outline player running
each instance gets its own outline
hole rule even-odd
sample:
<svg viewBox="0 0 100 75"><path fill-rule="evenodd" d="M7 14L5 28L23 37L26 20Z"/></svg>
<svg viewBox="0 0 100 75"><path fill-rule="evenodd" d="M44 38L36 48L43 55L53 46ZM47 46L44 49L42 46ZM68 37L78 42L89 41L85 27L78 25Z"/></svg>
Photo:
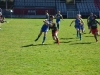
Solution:
<svg viewBox="0 0 100 75"><path fill-rule="evenodd" d="M55 17L56 19L56 21L58 29L59 31L60 25L60 19L61 17L63 21L63 17L60 12L59 10Z"/></svg>
<svg viewBox="0 0 100 75"><path fill-rule="evenodd" d="M97 37L99 33L98 30L97 24L99 24L100 26L100 22L99 22L96 20L97 16L95 15L93 15L91 22L90 20L91 30L92 34L93 34L96 41L97 43L98 41Z"/></svg>
<svg viewBox="0 0 100 75"><path fill-rule="evenodd" d="M60 43L60 42L58 38L58 29L56 24L55 23L53 24L49 27L52 31L52 36L53 40L55 40L59 45Z"/></svg>
<svg viewBox="0 0 100 75"><path fill-rule="evenodd" d="M35 42L39 39L43 32L44 32L44 35L42 43L43 45L46 39L46 37L48 30L49 26L53 24L53 22L54 16L50 16L50 19L48 21L47 19L43 21L44 23L42 27L38 36L35 40Z"/></svg>
<svg viewBox="0 0 100 75"><path fill-rule="evenodd" d="M70 27L74 21L75 23L75 28L77 32L77 37L81 38L79 39L82 40L82 35L80 29L81 31L81 26L83 23L81 19L80 21L81 15L79 14L77 14L76 19L71 22Z"/></svg>
<svg viewBox="0 0 100 75"><path fill-rule="evenodd" d="M88 29L90 30L89 33L91 33L91 28L90 21L92 20L93 14L94 13L90 13L90 15L87 20Z"/></svg>
<svg viewBox="0 0 100 75"><path fill-rule="evenodd" d="M81 29L83 34L85 31L84 24L85 26L85 24L81 16L81 14L78 15L80 15L81 25Z"/></svg>
<svg viewBox="0 0 100 75"><path fill-rule="evenodd" d="M45 11L46 19L49 19L49 15L48 10Z"/></svg>

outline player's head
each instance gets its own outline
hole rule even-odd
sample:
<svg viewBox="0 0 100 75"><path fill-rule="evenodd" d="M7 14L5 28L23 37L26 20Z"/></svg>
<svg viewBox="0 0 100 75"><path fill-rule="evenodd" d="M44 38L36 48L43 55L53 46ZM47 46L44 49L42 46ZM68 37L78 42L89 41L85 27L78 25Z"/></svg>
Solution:
<svg viewBox="0 0 100 75"><path fill-rule="evenodd" d="M58 14L60 14L60 11L58 11Z"/></svg>
<svg viewBox="0 0 100 75"><path fill-rule="evenodd" d="M44 11L47 13L48 13L48 10Z"/></svg>
<svg viewBox="0 0 100 75"><path fill-rule="evenodd" d="M90 16L93 16L93 13L90 13Z"/></svg>
<svg viewBox="0 0 100 75"><path fill-rule="evenodd" d="M52 15L50 15L49 19L52 20L54 19L54 16Z"/></svg>
<svg viewBox="0 0 100 75"><path fill-rule="evenodd" d="M94 14L92 18L93 18L93 20L97 18L96 14L95 16Z"/></svg>
<svg viewBox="0 0 100 75"><path fill-rule="evenodd" d="M81 18L81 15L80 14L77 14L76 18L79 18L77 19Z"/></svg>

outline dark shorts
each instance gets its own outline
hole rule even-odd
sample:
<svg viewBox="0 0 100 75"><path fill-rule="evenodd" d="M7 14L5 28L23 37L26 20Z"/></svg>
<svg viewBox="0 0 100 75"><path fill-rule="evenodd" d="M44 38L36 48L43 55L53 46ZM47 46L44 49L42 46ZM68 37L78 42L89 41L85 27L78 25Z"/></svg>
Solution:
<svg viewBox="0 0 100 75"><path fill-rule="evenodd" d="M56 36L56 35L58 32L58 30L54 31L52 31L52 36Z"/></svg>
<svg viewBox="0 0 100 75"><path fill-rule="evenodd" d="M89 24L88 22L88 28L92 27L91 26L90 22Z"/></svg>
<svg viewBox="0 0 100 75"><path fill-rule="evenodd" d="M93 35L94 34L97 32L98 32L98 28L94 29L91 29Z"/></svg>

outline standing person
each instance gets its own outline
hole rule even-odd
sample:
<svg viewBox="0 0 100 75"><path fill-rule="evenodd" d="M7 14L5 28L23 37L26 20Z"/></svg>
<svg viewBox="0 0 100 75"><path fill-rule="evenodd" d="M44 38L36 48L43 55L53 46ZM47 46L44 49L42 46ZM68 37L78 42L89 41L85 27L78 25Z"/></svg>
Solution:
<svg viewBox="0 0 100 75"><path fill-rule="evenodd" d="M91 33L91 28L90 21L92 20L93 14L94 13L90 13L90 15L87 20L88 29L90 30L89 33Z"/></svg>
<svg viewBox="0 0 100 75"><path fill-rule="evenodd" d="M61 17L63 21L63 17L60 12L59 10L55 17L56 19L56 21L58 29L59 31L60 25L60 19Z"/></svg>
<svg viewBox="0 0 100 75"><path fill-rule="evenodd" d="M54 16L51 15L49 20L45 20L43 21L44 23L42 27L41 28L40 32L38 36L35 40L35 42L39 39L42 34L43 32L44 34L44 35L42 43L43 45L46 39L46 37L48 30L49 26L53 24L53 22Z"/></svg>
<svg viewBox="0 0 100 75"><path fill-rule="evenodd" d="M51 25L50 28L52 31L52 36L53 40L55 40L59 45L60 43L60 42L58 38L58 29L56 24L55 23Z"/></svg>
<svg viewBox="0 0 100 75"><path fill-rule="evenodd" d="M77 32L77 37L79 37L81 41L82 39L82 35L80 29L81 31L82 20L79 19L81 18L80 14L77 14L76 19L71 22L70 27L74 21L75 23L75 28Z"/></svg>
<svg viewBox="0 0 100 75"><path fill-rule="evenodd" d="M48 10L45 11L46 19L49 19L49 15Z"/></svg>
<svg viewBox="0 0 100 75"><path fill-rule="evenodd" d="M100 22L99 22L96 20L97 16L95 15L93 15L91 22L90 20L91 30L92 34L93 34L96 41L97 43L98 41L97 37L99 33L98 30L97 24L99 24L100 26Z"/></svg>
<svg viewBox="0 0 100 75"><path fill-rule="evenodd" d="M81 29L83 34L85 31L84 24L85 26L85 24L82 18L81 14L78 15L80 15L81 25Z"/></svg>

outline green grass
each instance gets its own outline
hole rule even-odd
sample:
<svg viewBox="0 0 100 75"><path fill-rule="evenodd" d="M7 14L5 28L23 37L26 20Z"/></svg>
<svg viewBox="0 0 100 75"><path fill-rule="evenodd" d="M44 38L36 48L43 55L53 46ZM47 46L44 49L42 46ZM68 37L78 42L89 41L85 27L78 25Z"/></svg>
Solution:
<svg viewBox="0 0 100 75"><path fill-rule="evenodd" d="M60 30L58 35L61 43L59 44L61 45L55 44L54 43L53 39L52 41L51 31L48 32L46 42L45 40L45 45L41 45L43 34L41 37L36 43L34 46L30 44L32 44L34 40L37 36L43 23L42 20L44 19L13 19L8 23L4 23L2 26L2 30L0 30L0 75L100 75L100 41L97 44L92 34L88 34L89 30L88 30L86 25L85 24L86 34L81 35L83 36L83 37L82 41L76 38L76 31L74 28L74 23L71 28L69 25L72 20L73 19L64 19L64 21L61 21L61 25ZM84 19L84 20L86 24L86 19ZM100 37L98 37L99 41L100 39ZM11 19L7 19L8 21ZM100 30L100 27L99 28Z"/></svg>

